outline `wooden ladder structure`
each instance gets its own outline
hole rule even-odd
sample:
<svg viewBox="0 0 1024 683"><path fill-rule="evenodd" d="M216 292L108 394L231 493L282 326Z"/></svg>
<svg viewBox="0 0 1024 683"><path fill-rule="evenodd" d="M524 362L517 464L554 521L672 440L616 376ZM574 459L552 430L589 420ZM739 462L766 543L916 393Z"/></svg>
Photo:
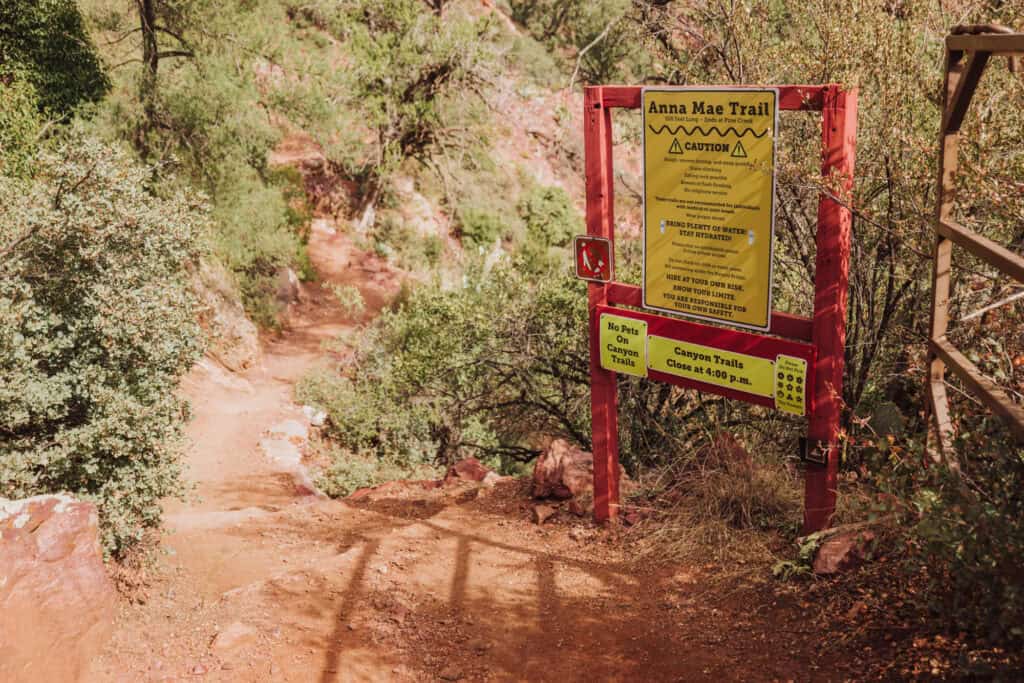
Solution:
<svg viewBox="0 0 1024 683"><path fill-rule="evenodd" d="M946 40L946 49L943 110L940 137L939 168L934 229L937 237L934 251L931 320L929 346L929 395L940 451L948 458L953 430L945 384L945 372L948 367L992 411L1003 419L1017 440L1024 444L1024 408L1013 402L1009 395L980 371L947 337L952 248L954 244L1024 284L1024 258L957 223L952 216L955 196L955 177L958 167L959 134L964 118L985 68L992 57L1007 57L1011 72L1020 71L1024 50L1024 33L1015 33L1006 27L991 25L955 26Z"/></svg>

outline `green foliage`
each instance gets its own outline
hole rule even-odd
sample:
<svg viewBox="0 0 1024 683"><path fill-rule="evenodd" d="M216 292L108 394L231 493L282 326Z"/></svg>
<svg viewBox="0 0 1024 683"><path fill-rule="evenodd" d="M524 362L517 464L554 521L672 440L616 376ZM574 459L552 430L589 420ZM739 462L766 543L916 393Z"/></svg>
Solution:
<svg viewBox="0 0 1024 683"><path fill-rule="evenodd" d="M39 95L39 104L43 109L59 115L69 114L80 103L97 101L107 92L109 83L74 0L6 0L0 4L0 65L22 70Z"/></svg>
<svg viewBox="0 0 1024 683"><path fill-rule="evenodd" d="M366 125L377 133L377 143L371 158L375 173L385 176L406 158L422 159L438 140L442 129L452 124L444 118L444 100L448 97L464 97L464 89L473 85L482 55L482 31L487 30L486 23L479 25L466 22L441 22L435 14L427 12L420 0L354 0L349 10L348 45L353 61L350 75L352 91L350 95L368 117Z"/></svg>
<svg viewBox="0 0 1024 683"><path fill-rule="evenodd" d="M424 233L411 221L407 220L397 211L389 210L381 213L372 236L374 250L383 257L392 258L399 267L409 272L435 271L440 266L445 247L443 239L435 234Z"/></svg>
<svg viewBox="0 0 1024 683"><path fill-rule="evenodd" d="M488 39L494 25L487 19L475 21L450 12L443 20L420 0L348 0L342 3L324 2L293 4L290 12L326 32L342 46L346 69L323 69L300 84L289 83L286 91L278 91L278 103L319 140L332 164L358 183L357 209L362 212L362 220L368 220L396 171L409 159L429 166L444 147L458 151L474 143L470 130L478 124L480 105L476 92L491 61ZM346 121L339 122L339 100L344 103Z"/></svg>
<svg viewBox="0 0 1024 683"><path fill-rule="evenodd" d="M362 315L365 311L365 300L357 286L351 285L342 286L330 282L327 286L341 306L346 316L350 318L356 318Z"/></svg>
<svg viewBox="0 0 1024 683"><path fill-rule="evenodd" d="M488 248L500 239L506 239L511 237L511 228L500 215L483 209L469 208L460 212L460 232L462 240L465 245L477 248Z"/></svg>
<svg viewBox="0 0 1024 683"><path fill-rule="evenodd" d="M439 477L444 472L439 468L424 466L411 466L407 464L379 460L375 457L349 453L335 447L326 447L323 454L331 464L318 476L317 486L328 495L334 497L345 497L359 489L373 486L390 481L418 478L423 479Z"/></svg>
<svg viewBox="0 0 1024 683"><path fill-rule="evenodd" d="M16 72L4 72L0 69L0 173L10 177L25 177L29 172L31 159L35 151L42 123L38 108L38 99L34 88ZM2 85L6 81L10 82L6 85Z"/></svg>
<svg viewBox="0 0 1024 683"><path fill-rule="evenodd" d="M265 110L257 69L267 66L259 56L268 22L283 20L285 11L274 3L241 3L227 12L223 4L194 0L160 4L161 19L187 38L192 55L189 59L162 60L156 89L143 101L138 94L139 74L120 70L111 95L100 106L95 126L111 138L131 141L147 160L153 163L161 184L172 185L188 182L203 189L211 199L216 228L212 241L214 255L235 274L239 292L248 314L262 327L277 327L279 309L274 300L274 277L279 268L293 267L308 279L312 274L305 252L309 213L300 175L296 172L268 167L268 154L282 137ZM104 21L119 36L129 31L139 21L134 12L106 15ZM111 48L111 60L137 57L141 48L129 38ZM156 125L144 124L151 115Z"/></svg>
<svg viewBox="0 0 1024 683"><path fill-rule="evenodd" d="M1024 548L1024 449L1016 444L994 417L981 417L967 422L949 457L959 465L937 464L922 468L921 463L929 457L917 442L889 444L870 451L871 480L878 488L909 504L895 508L911 540L908 562L910 571L926 566L932 589L921 597L929 609L950 628L975 634L985 640L1024 642L1024 575L1020 561Z"/></svg>
<svg viewBox="0 0 1024 683"><path fill-rule="evenodd" d="M822 532L816 532L800 539L797 545L798 553L796 560L780 560L772 567L772 575L781 580L786 581L798 577L811 575L814 558L821 544Z"/></svg>
<svg viewBox="0 0 1024 683"><path fill-rule="evenodd" d="M586 288L564 269L528 270L505 262L488 274L473 269L460 287L449 291L429 286L412 291L398 309L386 312L350 343L357 351L355 357L335 372L320 371L305 378L299 387L299 399L324 408L330 417L330 434L345 451L400 465L445 464L469 455L496 459L507 472L537 454L536 439L544 435L562 436L590 448L589 373L586 327ZM681 391L640 378L621 378L620 454L628 469L644 464L664 464L682 446L703 432L686 421L704 405Z"/></svg>
<svg viewBox="0 0 1024 683"><path fill-rule="evenodd" d="M528 441L538 433L564 433L581 442L588 441L588 407L585 398L586 369L584 341L585 290L569 277L556 274L534 285L513 269L501 268L489 278L471 275L463 288L444 292L430 286L414 291L400 310L384 313L354 346L360 350L345 376L321 374L305 379L299 396L328 410L333 435L344 449L407 465L425 463L445 464L468 455L503 457L509 462L530 457L534 452Z"/></svg>
<svg viewBox="0 0 1024 683"><path fill-rule="evenodd" d="M506 53L506 60L512 67L520 72L533 84L538 88L553 89L564 85L565 80L568 76L562 74L566 69L565 65L558 62L555 57L543 44L528 35L517 35L512 38Z"/></svg>
<svg viewBox="0 0 1024 683"><path fill-rule="evenodd" d="M176 192L162 199L149 192L150 169L135 166L124 153L74 132L69 139L34 159L32 180L0 179L0 416L0 496L18 497L64 490L99 503L105 549L117 555L160 520L160 499L180 491L178 456L186 405L174 392L179 379L199 356L201 333L185 266L197 258L199 240L208 227L207 213L195 199Z"/></svg>
<svg viewBox="0 0 1024 683"><path fill-rule="evenodd" d="M580 215L573 206L567 193L561 187L537 187L520 201L519 212L525 222L528 239L546 246L566 247L573 236L582 232L582 221Z"/></svg>
<svg viewBox="0 0 1024 683"><path fill-rule="evenodd" d="M274 299L278 268L298 262L303 254L299 237L289 223L289 207L280 189L262 182L254 174L238 180L223 192L213 211L213 216L218 226L213 241L215 252L221 261L236 274L246 310L257 324L272 328L277 325L277 309Z"/></svg>
<svg viewBox="0 0 1024 683"><path fill-rule="evenodd" d="M615 82L638 75L648 60L638 41L634 25L629 18L634 3L629 0L510 0L512 19L525 27L535 39L552 47L568 47L573 51L574 63L579 56L579 79L586 83L597 84Z"/></svg>

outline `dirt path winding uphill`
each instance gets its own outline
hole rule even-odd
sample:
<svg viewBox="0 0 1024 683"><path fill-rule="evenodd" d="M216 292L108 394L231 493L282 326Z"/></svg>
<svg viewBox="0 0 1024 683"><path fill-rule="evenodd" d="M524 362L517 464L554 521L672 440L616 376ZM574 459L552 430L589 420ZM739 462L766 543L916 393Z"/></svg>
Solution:
<svg viewBox="0 0 1024 683"><path fill-rule="evenodd" d="M472 484L430 489L412 485L395 485L356 501L332 501L312 495L286 458L273 459L274 448L303 433L309 423L292 399L294 382L325 355L322 343L352 325L322 287L312 287L284 336L265 342L263 364L237 376L203 362L184 385L194 409L187 460L197 497L169 507L160 570L144 603L124 606L113 642L95 661L89 681L549 681L832 680L841 676L817 668L813 644L795 607L778 604L748 588L726 595L708 590L703 579L714 567L653 569L633 562L614 532L593 528L588 520L562 518L541 527L531 524L526 483L507 479L491 489ZM335 233L327 220L317 220L310 243L311 256L324 281L359 286L372 316L396 289L397 275L375 256L356 249L347 235Z"/></svg>

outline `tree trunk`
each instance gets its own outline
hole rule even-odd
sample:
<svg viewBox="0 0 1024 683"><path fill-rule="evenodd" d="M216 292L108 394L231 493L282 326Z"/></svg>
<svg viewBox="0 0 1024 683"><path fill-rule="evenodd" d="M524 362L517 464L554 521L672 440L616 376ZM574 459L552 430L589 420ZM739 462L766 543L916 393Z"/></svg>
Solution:
<svg viewBox="0 0 1024 683"><path fill-rule="evenodd" d="M156 30L156 13L155 0L136 0L139 13L143 55L143 71L140 84L139 98L143 108L144 115L141 127L137 135L137 146L142 153L146 152L148 132L155 126L156 110L157 78L159 62L159 54Z"/></svg>

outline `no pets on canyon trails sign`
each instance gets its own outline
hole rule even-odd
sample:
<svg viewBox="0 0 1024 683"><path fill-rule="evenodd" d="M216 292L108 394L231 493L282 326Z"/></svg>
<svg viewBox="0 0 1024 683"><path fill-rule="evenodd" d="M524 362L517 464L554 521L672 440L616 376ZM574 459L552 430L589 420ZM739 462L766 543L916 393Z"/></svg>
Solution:
<svg viewBox="0 0 1024 683"><path fill-rule="evenodd" d="M643 306L647 308L764 331L770 327L774 214L775 156L777 144L778 96L777 89L679 88L646 88L642 91L644 188Z"/></svg>

